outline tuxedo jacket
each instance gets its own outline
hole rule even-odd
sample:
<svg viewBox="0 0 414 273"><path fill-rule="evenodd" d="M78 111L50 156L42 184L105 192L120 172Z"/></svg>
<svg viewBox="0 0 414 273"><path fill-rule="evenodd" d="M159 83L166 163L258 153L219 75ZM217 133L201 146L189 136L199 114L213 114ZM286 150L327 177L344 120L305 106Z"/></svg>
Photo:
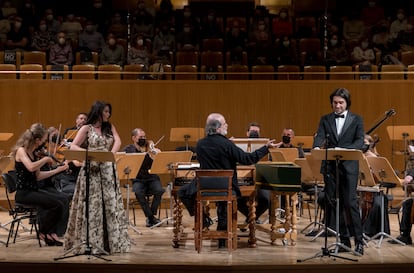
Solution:
<svg viewBox="0 0 414 273"><path fill-rule="evenodd" d="M338 136L336 126L335 115L333 112L321 117L318 129L313 144L313 148L317 147L324 148L326 147L331 148L335 148L362 149L364 141L364 130L362 117L349 111L348 112L341 132ZM346 161L341 161L341 164L349 174L359 174L359 165L358 161L353 161L350 160ZM322 164L321 171L323 173L324 164Z"/></svg>

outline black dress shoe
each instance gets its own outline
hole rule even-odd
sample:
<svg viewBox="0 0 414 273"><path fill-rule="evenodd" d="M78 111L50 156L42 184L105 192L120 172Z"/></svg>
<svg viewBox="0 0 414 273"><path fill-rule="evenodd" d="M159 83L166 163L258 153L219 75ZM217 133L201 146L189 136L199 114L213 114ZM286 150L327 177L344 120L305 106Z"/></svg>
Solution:
<svg viewBox="0 0 414 273"><path fill-rule="evenodd" d="M345 237L344 237L342 238L341 239L341 244L345 246L350 249L351 249L351 243L349 238ZM349 252L349 250L343 247L339 247L338 252Z"/></svg>
<svg viewBox="0 0 414 273"><path fill-rule="evenodd" d="M364 255L364 247L362 243L357 243L355 247L355 252L359 253L360 255Z"/></svg>
<svg viewBox="0 0 414 273"><path fill-rule="evenodd" d="M396 239L406 244L407 245L412 245L412 240L410 236L405 236L401 235L396 238ZM400 244L394 240L390 240L387 242L394 244Z"/></svg>
<svg viewBox="0 0 414 273"><path fill-rule="evenodd" d="M226 247L225 242L226 244L226 240L224 239L219 239L218 244L218 248L221 249Z"/></svg>

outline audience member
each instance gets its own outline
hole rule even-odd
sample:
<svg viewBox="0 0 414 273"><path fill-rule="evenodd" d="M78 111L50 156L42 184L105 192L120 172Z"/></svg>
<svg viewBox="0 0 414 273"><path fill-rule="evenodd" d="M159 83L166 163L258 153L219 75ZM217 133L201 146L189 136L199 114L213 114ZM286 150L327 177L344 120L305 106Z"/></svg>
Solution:
<svg viewBox="0 0 414 273"><path fill-rule="evenodd" d="M28 50L29 46L29 33L27 32L27 28L23 25L22 18L18 16L13 16L11 22L11 28L9 32L7 34L7 38L6 45L5 49L10 50L17 50L21 51Z"/></svg>
<svg viewBox="0 0 414 273"><path fill-rule="evenodd" d="M248 37L246 31L242 29L241 28L239 20L235 19L232 22L230 27L226 34L225 39L225 47L226 51L228 51L232 52L236 50L241 51L246 51L247 49L247 45Z"/></svg>
<svg viewBox="0 0 414 273"><path fill-rule="evenodd" d="M7 40L7 35L11 28L11 26L9 20L3 16L1 10L0 13L0 50L3 50L6 42Z"/></svg>
<svg viewBox="0 0 414 273"><path fill-rule="evenodd" d="M350 13L347 19L344 21L343 26L343 35L342 35L346 42L350 41L351 40L359 40L363 38L366 32L364 22L360 19L358 11L354 9Z"/></svg>
<svg viewBox="0 0 414 273"><path fill-rule="evenodd" d="M96 31L96 27L94 23L92 21L88 20L85 27L84 31L79 35L79 50L87 51L100 52L101 52L105 44L105 40L100 32Z"/></svg>
<svg viewBox="0 0 414 273"><path fill-rule="evenodd" d="M161 29L157 35L155 35L153 42L153 52L154 58L160 59L160 58L166 61L168 61L170 52L175 52L176 48L176 42L174 34L171 31L171 26L168 22L164 22L161 26Z"/></svg>
<svg viewBox="0 0 414 273"><path fill-rule="evenodd" d="M251 60L251 65L261 65L270 64L270 51L272 43L272 37L271 33L263 19L259 19L256 25L256 28L253 32L249 33L248 44L249 56Z"/></svg>
<svg viewBox="0 0 414 273"><path fill-rule="evenodd" d="M350 65L350 57L344 43L344 41L334 34L330 37L327 48L326 52L325 63L328 68L331 66L344 65Z"/></svg>
<svg viewBox="0 0 414 273"><path fill-rule="evenodd" d="M6 0L5 2L4 0L1 9L1 11L4 17L7 18L12 15L16 15L17 13L17 8L13 5L12 1Z"/></svg>
<svg viewBox="0 0 414 273"><path fill-rule="evenodd" d="M115 12L112 17L112 18L108 27L108 33L112 33L115 35L116 39L125 39L126 41L128 34L128 27L122 19L121 14L120 12Z"/></svg>
<svg viewBox="0 0 414 273"><path fill-rule="evenodd" d="M50 9L46 9L44 13L44 19L46 23L48 31L49 31L53 34L51 35L56 35L59 30L61 25L59 21L55 19L53 10L49 8Z"/></svg>
<svg viewBox="0 0 414 273"><path fill-rule="evenodd" d="M130 64L140 64L144 65L143 71L149 71L149 69L151 58L151 54L146 44L145 43L144 37L141 35L137 35L131 42L131 47L128 52L127 57L127 63Z"/></svg>
<svg viewBox="0 0 414 273"><path fill-rule="evenodd" d="M284 36L275 43L275 50L273 51L275 54L273 58L275 66L284 65L297 65L298 63L298 57L296 47L296 43L294 43L290 36Z"/></svg>
<svg viewBox="0 0 414 273"><path fill-rule="evenodd" d="M354 48L351 54L353 63L355 65L362 65L369 66L373 64L375 64L375 53L373 48L370 44L368 37L363 37L365 38L361 39L360 44L354 47Z"/></svg>
<svg viewBox="0 0 414 273"><path fill-rule="evenodd" d="M214 38L224 38L223 33L223 25L222 18L218 18L216 15L215 10L211 9L208 12L207 16L202 19L201 24L200 31L200 35L201 39Z"/></svg>
<svg viewBox="0 0 414 273"><path fill-rule="evenodd" d="M370 31L372 27L376 25L378 21L384 20L385 18L385 14L384 7L380 4L378 0L368 0L367 3L368 5L362 8L361 14L361 18L364 23L367 30Z"/></svg>
<svg viewBox="0 0 414 273"><path fill-rule="evenodd" d="M23 5L19 11L19 13L28 26L28 30L31 36L33 34L34 30L35 27L39 19L39 12L32 0L25 0Z"/></svg>
<svg viewBox="0 0 414 273"><path fill-rule="evenodd" d="M154 35L154 17L147 11L143 5L144 5L141 0L138 5L138 9L134 12L134 15L132 19L132 24L131 31L132 35L134 35L139 34L144 36L144 38L147 38L152 40Z"/></svg>
<svg viewBox="0 0 414 273"><path fill-rule="evenodd" d="M107 37L107 41L100 54L100 64L117 64L121 66L123 66L125 62L125 56L124 49L121 45L117 44L115 35L113 33L109 33Z"/></svg>
<svg viewBox="0 0 414 273"><path fill-rule="evenodd" d="M109 22L109 21L111 17L110 7L105 6L105 5L102 0L93 0L93 4L90 8L88 14L88 19L95 23L96 31L100 33L104 36L108 35L107 34L107 30Z"/></svg>
<svg viewBox="0 0 414 273"><path fill-rule="evenodd" d="M73 13L68 13L66 17L66 19L61 25L60 31L61 31L65 32L67 40L71 42L72 46L74 44L78 44L79 40L79 34L82 32L83 28L80 22L76 20L75 19L75 14Z"/></svg>
<svg viewBox="0 0 414 273"><path fill-rule="evenodd" d="M73 52L71 44L66 40L66 36L65 32L61 31L57 33L57 43L51 46L49 53L49 63L53 65L66 65L71 66L73 63L74 58L73 57Z"/></svg>
<svg viewBox="0 0 414 273"><path fill-rule="evenodd" d="M54 45L56 41L55 36L52 32L48 30L48 27L45 20L41 19L39 22L38 28L36 28L33 34L31 41L32 41L31 45L31 49L33 50L40 51L48 53L50 48L50 47Z"/></svg>
<svg viewBox="0 0 414 273"><path fill-rule="evenodd" d="M279 12L278 17L275 18L272 23L272 30L274 37L276 41L277 42L281 39L286 36L290 37L293 36L293 24L292 19L289 15L288 9L286 8L282 8Z"/></svg>
<svg viewBox="0 0 414 273"><path fill-rule="evenodd" d="M198 51L200 47L199 46L199 38L197 33L194 28L194 26L192 26L190 22L186 22L185 21L184 26L182 31L177 33L176 38L176 47L177 51L189 50L194 51Z"/></svg>
<svg viewBox="0 0 414 273"><path fill-rule="evenodd" d="M406 14L404 9L398 9L397 12L396 17L392 22L390 26L390 31L391 39L396 39L401 31L403 31L406 29L407 21Z"/></svg>

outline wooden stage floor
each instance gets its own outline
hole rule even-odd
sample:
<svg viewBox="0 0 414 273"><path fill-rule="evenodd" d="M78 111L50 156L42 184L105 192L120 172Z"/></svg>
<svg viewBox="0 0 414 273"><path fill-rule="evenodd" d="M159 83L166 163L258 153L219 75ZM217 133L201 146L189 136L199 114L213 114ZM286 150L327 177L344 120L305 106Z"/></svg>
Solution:
<svg viewBox="0 0 414 273"><path fill-rule="evenodd" d="M310 242L310 238L299 232L310 222L306 209L303 216L298 219L298 241L296 246L284 246L281 241L276 241L277 245L271 245L267 234L256 230L258 248L247 248L247 232L239 232L240 238L238 244L238 249L231 254L225 249L218 249L216 241L205 241L200 255L195 251L192 230L193 219L185 211L183 220L188 240L182 242L179 248L172 248L172 242L173 235L171 222L154 229L146 228L144 217L139 209L138 221L137 225L142 235L137 234L134 230L130 228L130 235L134 242L131 253L104 256L112 261L107 261L91 256L84 255L55 261L54 258L61 257L64 251L62 247L39 247L34 237L27 232L20 233L17 243L6 248L4 244L0 242L0 272L4 273L25 272L59 273L108 272L144 272L148 273L157 272L267 272L349 272L355 273L360 272L396 272L401 273L412 272L414 265L414 246L407 246L393 245L384 240L380 248L375 246L375 242L371 242L365 249L365 255L361 257L340 253L340 256L358 260L352 261L325 256L301 262L296 261L311 256L319 252L324 245L324 237L318 237L315 242ZM398 233L398 223L396 215L390 215L391 229L391 235L396 237ZM6 212L0 212L0 223L5 224L10 218ZM7 237L7 231L0 228L0 241L5 241ZM329 237L328 244L334 243L334 237Z"/></svg>

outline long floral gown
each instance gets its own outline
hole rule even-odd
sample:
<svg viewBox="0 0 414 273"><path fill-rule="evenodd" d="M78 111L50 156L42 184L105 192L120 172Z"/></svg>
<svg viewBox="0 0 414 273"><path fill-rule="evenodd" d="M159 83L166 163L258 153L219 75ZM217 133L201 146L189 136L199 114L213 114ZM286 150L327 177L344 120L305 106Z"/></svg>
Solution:
<svg viewBox="0 0 414 273"><path fill-rule="evenodd" d="M65 251L73 249L73 253L82 254L86 251L90 250L92 254L102 254L103 250L111 254L116 253L129 252L131 243L127 232L128 228L127 219L123 204L119 181L116 175L116 167L114 162L102 162L90 161L89 176L89 245L87 245L87 218L85 213L86 187L87 180L85 167L82 167L78 177L71 206L68 225L65 237ZM102 136L96 133L93 126L90 126L88 134L88 151L109 151L113 143L113 138L108 136Z"/></svg>

